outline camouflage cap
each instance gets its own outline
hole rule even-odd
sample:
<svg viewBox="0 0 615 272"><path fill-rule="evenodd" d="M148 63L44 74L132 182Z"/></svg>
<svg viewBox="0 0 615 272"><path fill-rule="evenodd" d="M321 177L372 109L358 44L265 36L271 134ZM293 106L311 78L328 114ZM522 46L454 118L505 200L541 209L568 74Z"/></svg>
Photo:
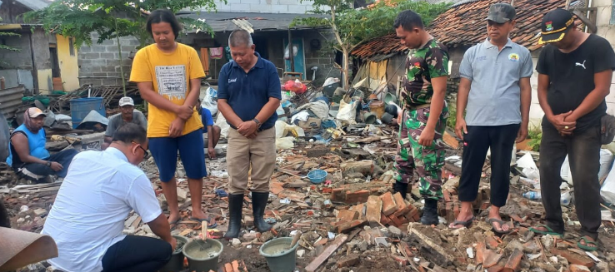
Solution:
<svg viewBox="0 0 615 272"><path fill-rule="evenodd" d="M498 23L506 23L506 22L514 20L516 16L516 12L514 8L514 7L509 4L505 3L497 3L492 5L491 5L488 13L488 17L485 19Z"/></svg>

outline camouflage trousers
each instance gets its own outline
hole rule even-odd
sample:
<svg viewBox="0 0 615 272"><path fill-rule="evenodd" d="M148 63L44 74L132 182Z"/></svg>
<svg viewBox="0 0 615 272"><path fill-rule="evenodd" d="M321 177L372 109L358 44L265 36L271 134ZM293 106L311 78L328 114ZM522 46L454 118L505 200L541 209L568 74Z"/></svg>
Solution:
<svg viewBox="0 0 615 272"><path fill-rule="evenodd" d="M442 139L448 116L448 109L445 104L435 129L434 141L431 146L426 147L419 144L418 139L425 128L429 117L430 108L414 109L408 109L404 111L400 128L397 155L395 161L395 167L397 171L396 179L398 182L409 183L413 180L415 171L420 183L420 194L426 199L442 199L442 187L441 170L444 165L445 153L445 144Z"/></svg>

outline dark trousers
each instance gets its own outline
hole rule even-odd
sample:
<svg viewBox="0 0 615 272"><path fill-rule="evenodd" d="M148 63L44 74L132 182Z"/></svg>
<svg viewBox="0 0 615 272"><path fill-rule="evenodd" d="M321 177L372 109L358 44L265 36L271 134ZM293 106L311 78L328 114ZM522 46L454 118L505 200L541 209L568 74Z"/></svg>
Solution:
<svg viewBox="0 0 615 272"><path fill-rule="evenodd" d="M54 174L62 178L66 177L69 166L74 156L78 154L78 151L74 149L68 149L52 155L46 160L60 163L63 167L63 169L57 172L50 167L44 164L34 163L28 163L23 165L17 168L23 168L19 172L29 178L33 180L39 180L48 176Z"/></svg>
<svg viewBox="0 0 615 272"><path fill-rule="evenodd" d="M509 181L511 159L512 151L516 137L520 127L519 123L502 126L467 126L468 133L464 136L464 146L462 158L462 174L460 178L459 191L459 200L465 202L471 202L476 199L483 167L489 148L491 148L491 204L497 207L501 207L505 205L508 197L510 179Z"/></svg>
<svg viewBox="0 0 615 272"><path fill-rule="evenodd" d="M540 150L540 177L542 202L546 212L546 224L555 231L564 232L564 223L562 219L562 211L560 203L561 195L560 187L562 180L560 175L561 167L566 156L569 156L570 169L574 183L574 196L577 215L582 227L581 234L597 239L597 232L601 222L600 199L600 184L598 178L600 163L601 134L599 126L593 127L581 132L576 132L571 136L562 137L555 128L550 125L543 125L543 132Z"/></svg>
<svg viewBox="0 0 615 272"><path fill-rule="evenodd" d="M113 271L118 272L124 271L129 272L152 272L157 271L170 260L172 252L172 246L167 242L159 239L148 237L130 235L108 248L102 260L103 272Z"/></svg>

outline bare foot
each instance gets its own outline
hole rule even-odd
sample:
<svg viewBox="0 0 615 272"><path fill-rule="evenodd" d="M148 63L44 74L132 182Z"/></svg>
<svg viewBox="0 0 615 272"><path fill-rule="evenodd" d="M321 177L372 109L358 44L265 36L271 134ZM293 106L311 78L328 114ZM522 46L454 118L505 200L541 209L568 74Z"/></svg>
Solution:
<svg viewBox="0 0 615 272"><path fill-rule="evenodd" d="M201 220L205 220L209 218L208 217L202 210L195 210L193 209L191 216L191 217L196 218Z"/></svg>
<svg viewBox="0 0 615 272"><path fill-rule="evenodd" d="M169 224L173 224L177 223L180 219L179 213L170 213L169 218L168 216L168 220Z"/></svg>
<svg viewBox="0 0 615 272"><path fill-rule="evenodd" d="M459 214L455 220L456 220L457 224L454 223L456 222L453 222L449 224L449 228L456 229L467 227L469 224L465 224L461 222L467 222L472 219L474 217L472 212L470 210L469 212L461 213L459 213Z"/></svg>
<svg viewBox="0 0 615 272"><path fill-rule="evenodd" d="M492 224L493 228L499 232L506 232L510 231L510 227L508 223L507 225L506 223L501 225L499 222L495 221L494 221L490 224ZM490 214L488 218L490 219L494 219L501 220L501 218L499 214L494 215Z"/></svg>

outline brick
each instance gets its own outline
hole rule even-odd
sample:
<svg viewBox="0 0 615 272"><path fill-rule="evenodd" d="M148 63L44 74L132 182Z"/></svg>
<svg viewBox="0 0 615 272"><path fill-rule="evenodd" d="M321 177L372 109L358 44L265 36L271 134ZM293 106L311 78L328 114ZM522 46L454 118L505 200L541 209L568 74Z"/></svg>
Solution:
<svg viewBox="0 0 615 272"><path fill-rule="evenodd" d="M333 189L329 187L326 187L322 188L321 192L324 194L329 194L333 192Z"/></svg>
<svg viewBox="0 0 615 272"><path fill-rule="evenodd" d="M591 270L588 267L581 265L574 264L570 266L570 272L588 272Z"/></svg>
<svg viewBox="0 0 615 272"><path fill-rule="evenodd" d="M403 223L400 219L397 218L399 217L395 217L393 215L389 216L389 218L391 220L391 224L392 224L397 227L399 228Z"/></svg>
<svg viewBox="0 0 615 272"><path fill-rule="evenodd" d="M371 193L367 190L360 190L354 192L346 193L345 203L349 204L362 203L367 201Z"/></svg>
<svg viewBox="0 0 615 272"><path fill-rule="evenodd" d="M510 257L508 259L504 267L504 272L514 272L519 270L521 265L520 264L524 254L521 250L517 249L515 249L512 253Z"/></svg>
<svg viewBox="0 0 615 272"><path fill-rule="evenodd" d="M358 219L358 214L356 211L348 210L340 210L337 216L338 219L340 219L340 221L351 221L357 219Z"/></svg>
<svg viewBox="0 0 615 272"><path fill-rule="evenodd" d="M343 188L336 188L335 190L334 188L330 197L331 201L344 202L346 199L346 192L347 190Z"/></svg>
<svg viewBox="0 0 615 272"><path fill-rule="evenodd" d="M490 267L487 269L485 270L488 272L499 272L503 271L504 267L503 266L499 264L495 264L495 265Z"/></svg>
<svg viewBox="0 0 615 272"><path fill-rule="evenodd" d="M349 222L345 222L340 225L337 226L337 229L339 233L344 233L349 231L353 229L361 226L365 224L367 222L364 220L356 220Z"/></svg>
<svg viewBox="0 0 615 272"><path fill-rule="evenodd" d="M367 201L366 206L367 204L366 219L370 222L376 222L374 223L380 222L382 206L382 201L379 197L375 196L369 196L369 198Z"/></svg>
<svg viewBox="0 0 615 272"><path fill-rule="evenodd" d="M443 194L444 201L446 202L450 202L451 200L451 196L449 191L447 190L442 190Z"/></svg>
<svg viewBox="0 0 615 272"><path fill-rule="evenodd" d="M224 266L225 272L231 272L233 271L232 264L230 263L226 263Z"/></svg>
<svg viewBox="0 0 615 272"><path fill-rule="evenodd" d="M569 263L579 265L585 266L589 268L593 268L594 264L593 260L586 256L577 254L569 251L567 250L559 250L555 247L551 249L551 253L555 255L559 255L563 257L568 260Z"/></svg>
<svg viewBox="0 0 615 272"><path fill-rule="evenodd" d="M314 243L314 247L315 246L323 245L323 246L328 242L328 238L323 238Z"/></svg>
<svg viewBox="0 0 615 272"><path fill-rule="evenodd" d="M351 207L350 210L356 211L358 214L358 218L356 219L363 219L365 218L364 213L365 208L366 204L364 203L362 204L356 205Z"/></svg>
<svg viewBox="0 0 615 272"><path fill-rule="evenodd" d="M390 215L397 211L398 209L396 204L390 191L380 196L380 198L382 201L382 213L386 216Z"/></svg>
<svg viewBox="0 0 615 272"><path fill-rule="evenodd" d="M402 266L404 266L408 265L408 259L405 257L393 254L392 256L395 261L396 262Z"/></svg>
<svg viewBox="0 0 615 272"><path fill-rule="evenodd" d="M485 237L485 241L486 245L488 245L490 249L494 249L498 247L499 246L499 242L492 236L490 235Z"/></svg>
<svg viewBox="0 0 615 272"><path fill-rule="evenodd" d="M402 209L397 210L394 214L393 212L393 216L398 217L403 216L411 211L414 207L412 205L408 205Z"/></svg>
<svg viewBox="0 0 615 272"><path fill-rule="evenodd" d="M351 254L351 255L340 258L340 260L338 260L337 265L338 268L351 267L357 265L360 261L360 255L358 254Z"/></svg>
<svg viewBox="0 0 615 272"><path fill-rule="evenodd" d="M476 246L476 259L477 263L483 263L484 261L484 254L486 250L486 245L482 242L478 242Z"/></svg>
<svg viewBox="0 0 615 272"><path fill-rule="evenodd" d="M454 149L459 149L460 145L459 146L459 141L452 135L447 131L445 131L442 138L445 143Z"/></svg>
<svg viewBox="0 0 615 272"><path fill-rule="evenodd" d="M380 224L381 223L382 225L389 226L387 225L391 224L391 219L390 221L389 217L385 216L381 216Z"/></svg>
<svg viewBox="0 0 615 272"><path fill-rule="evenodd" d="M420 210L419 212L418 208L413 208L413 210L409 213L412 215L412 220L413 218L414 222L416 222L420 221Z"/></svg>
<svg viewBox="0 0 615 272"><path fill-rule="evenodd" d="M237 260L233 260L231 264L232 264L233 272L239 272L239 264Z"/></svg>
<svg viewBox="0 0 615 272"><path fill-rule="evenodd" d="M496 265L502 257L502 254L498 254L493 251L489 250L485 250L484 255L483 253L484 258L483 265L484 268L489 268Z"/></svg>
<svg viewBox="0 0 615 272"><path fill-rule="evenodd" d="M397 210L401 210L405 208L407 205L401 194L401 193L397 192L399 193L394 194L393 197L395 202L397 206Z"/></svg>

